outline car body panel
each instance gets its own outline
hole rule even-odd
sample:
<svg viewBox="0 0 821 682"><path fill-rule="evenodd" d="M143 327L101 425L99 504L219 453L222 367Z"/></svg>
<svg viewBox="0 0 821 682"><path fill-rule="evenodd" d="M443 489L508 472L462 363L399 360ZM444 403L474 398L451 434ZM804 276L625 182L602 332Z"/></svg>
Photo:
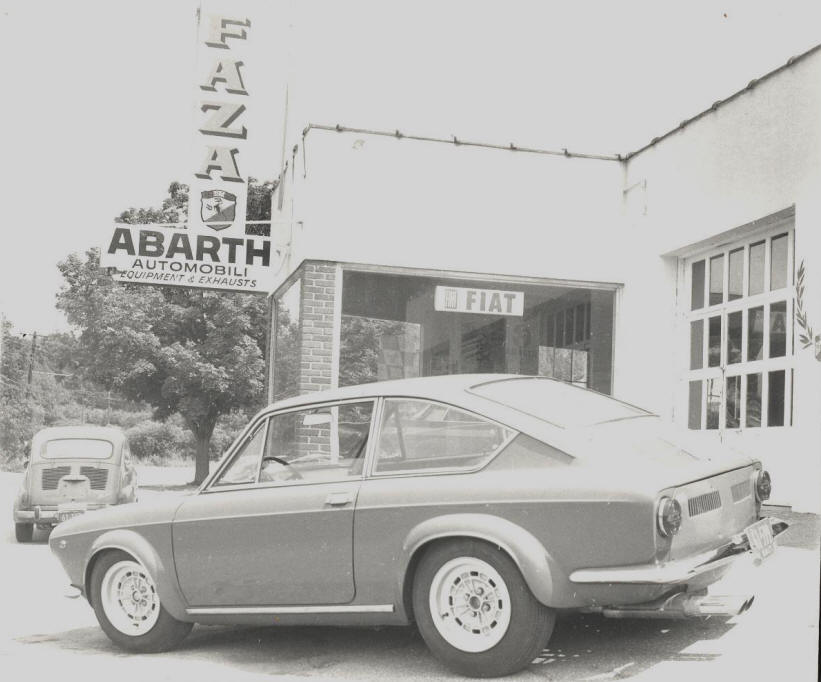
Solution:
<svg viewBox="0 0 821 682"><path fill-rule="evenodd" d="M103 552L111 550L122 550L138 559L154 576L160 598L168 610L178 619L184 619L186 605L177 584L171 537L171 521L182 499L176 496L168 499L158 499L149 504L138 503L111 507L92 514L81 515L59 524L51 533L49 544L61 562L72 584L89 597L88 588L94 562Z"/></svg>
<svg viewBox="0 0 821 682"><path fill-rule="evenodd" d="M197 493L156 507L127 505L72 520L56 528L51 543L74 583L87 587L88 564L98 552L117 547L130 552L159 576L176 618L205 623L249 623L401 624L412 620L407 598L417 560L430 544L468 536L490 543L510 555L536 598L549 607L582 609L648 603L681 589L700 589L719 577L729 565L727 560L691 574L692 562L731 543L734 560L750 553L735 541L758 516L761 507L754 494L754 479L761 465L744 455L691 452L658 435L658 419L646 413L619 423L565 428L469 391L480 382L505 380L505 375L462 375L376 383L301 396L269 406L253 419ZM260 420L283 411L375 398L377 402L361 474L338 482L243 484L221 489L214 483ZM506 427L511 434L497 452L472 471L374 471L374 456L384 398L410 398L462 409ZM657 510L661 496L676 497L684 510L680 532L667 538L658 531ZM703 501L717 493L722 504L709 508ZM463 419L465 433L480 434L473 422ZM424 413L411 427L423 431ZM644 576L644 580L618 580L618 576Z"/></svg>
<svg viewBox="0 0 821 682"><path fill-rule="evenodd" d="M177 572L182 590L191 606L231 606L309 604L338 604L350 602L354 597L352 543L354 504L360 480L301 485L262 486L253 489L219 490L186 498L177 511L173 524L173 538ZM333 496L350 501L336 507L326 502Z"/></svg>

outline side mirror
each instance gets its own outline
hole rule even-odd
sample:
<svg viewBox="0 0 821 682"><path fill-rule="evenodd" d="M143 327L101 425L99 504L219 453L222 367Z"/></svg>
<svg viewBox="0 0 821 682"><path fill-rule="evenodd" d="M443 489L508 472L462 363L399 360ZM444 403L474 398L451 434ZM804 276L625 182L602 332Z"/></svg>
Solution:
<svg viewBox="0 0 821 682"><path fill-rule="evenodd" d="M27 468L29 464L29 458L27 458L23 460L23 468Z"/></svg>

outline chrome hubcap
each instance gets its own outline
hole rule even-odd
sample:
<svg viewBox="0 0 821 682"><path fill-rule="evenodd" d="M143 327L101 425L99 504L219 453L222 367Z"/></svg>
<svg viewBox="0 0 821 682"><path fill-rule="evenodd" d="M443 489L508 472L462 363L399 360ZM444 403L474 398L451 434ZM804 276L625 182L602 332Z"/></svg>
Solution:
<svg viewBox="0 0 821 682"><path fill-rule="evenodd" d="M106 573L101 584L101 603L107 618L116 629L125 634L137 636L145 633L153 627L159 616L160 604L153 581L147 571L135 561L128 560L116 563Z"/></svg>
<svg viewBox="0 0 821 682"><path fill-rule="evenodd" d="M497 571L487 563L474 557L459 557L444 564L437 572L431 584L429 602L434 625L445 640L454 647L467 652L480 652L493 648L504 636L510 624L510 598L506 585Z"/></svg>

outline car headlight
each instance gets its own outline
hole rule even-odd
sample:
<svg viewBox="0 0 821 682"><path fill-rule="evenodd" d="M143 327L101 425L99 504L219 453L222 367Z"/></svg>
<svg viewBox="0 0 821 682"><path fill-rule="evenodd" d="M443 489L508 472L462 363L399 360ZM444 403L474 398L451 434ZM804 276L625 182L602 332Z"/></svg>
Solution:
<svg viewBox="0 0 821 682"><path fill-rule="evenodd" d="M659 533L664 537L669 537L676 534L681 526L682 518L682 513L681 506L677 500L669 497L663 497L658 501L657 514L657 524Z"/></svg>
<svg viewBox="0 0 821 682"><path fill-rule="evenodd" d="M761 470L756 477L755 488L756 499L760 502L767 501L770 497L772 487L770 474L765 470Z"/></svg>

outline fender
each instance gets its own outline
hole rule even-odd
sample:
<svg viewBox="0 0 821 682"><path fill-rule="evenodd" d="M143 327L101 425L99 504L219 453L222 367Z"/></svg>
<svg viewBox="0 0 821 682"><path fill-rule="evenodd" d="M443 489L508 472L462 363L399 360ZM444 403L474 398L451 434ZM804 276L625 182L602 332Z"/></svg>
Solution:
<svg viewBox="0 0 821 682"><path fill-rule="evenodd" d="M100 552L111 549L119 549L131 555L144 566L154 581L162 605L176 620L191 621L185 610L186 604L178 585L174 566L166 566L162 559L153 546L141 534L129 529L113 529L97 537L89 549L85 562L84 591L90 602L90 567Z"/></svg>
<svg viewBox="0 0 821 682"><path fill-rule="evenodd" d="M408 569L416 553L427 543L433 540L451 537L468 537L480 539L499 547L507 553L517 565L533 595L543 604L550 606L553 600L554 588L554 576L562 575L561 570L542 543L526 529L500 517L488 514L465 513L444 515L429 519L415 526L408 534L403 544L399 575L398 593L400 597L398 604L402 603Z"/></svg>

